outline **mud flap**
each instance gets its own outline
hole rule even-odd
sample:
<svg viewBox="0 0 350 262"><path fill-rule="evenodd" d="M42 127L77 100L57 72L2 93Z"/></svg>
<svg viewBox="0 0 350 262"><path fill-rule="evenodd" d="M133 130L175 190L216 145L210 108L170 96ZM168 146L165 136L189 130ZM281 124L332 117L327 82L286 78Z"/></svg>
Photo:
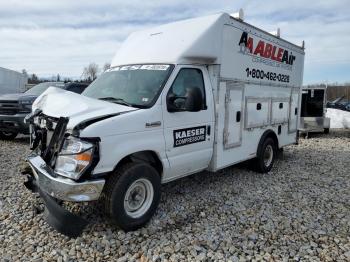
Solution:
<svg viewBox="0 0 350 262"><path fill-rule="evenodd" d="M44 200L45 204L45 209L46 219L48 224L59 232L69 237L74 238L78 237L82 232L85 227L88 223L86 220L68 211L58 204L55 199L50 196L46 193L39 189L38 189L40 196Z"/></svg>

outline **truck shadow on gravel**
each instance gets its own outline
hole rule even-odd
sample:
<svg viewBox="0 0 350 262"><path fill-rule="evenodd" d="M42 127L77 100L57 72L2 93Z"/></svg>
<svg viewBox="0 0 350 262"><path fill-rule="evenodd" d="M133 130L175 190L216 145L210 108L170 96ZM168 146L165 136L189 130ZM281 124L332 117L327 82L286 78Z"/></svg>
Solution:
<svg viewBox="0 0 350 262"><path fill-rule="evenodd" d="M303 161L301 169L305 171L303 174L296 175L301 179L311 179L310 175L313 171L312 164L306 169L308 161L315 162L321 161L325 155L342 153L326 148L318 148L317 153L320 157L312 157L317 152L311 147L290 146L286 148L282 154L280 154L271 173L265 174L260 174L251 170L251 162L247 161L215 173L207 172L202 172L191 175L163 185L161 202L156 213L149 223L142 228L134 232L126 233L131 235L143 233L145 229L148 233L157 233L167 234L179 230L185 229L187 226L195 224L205 219L208 227L214 227L217 225L208 218L214 216L222 206L226 205L226 201L233 201L233 204L227 204L227 212L234 214L239 211L238 206L242 204L249 205L244 207L248 209L258 200L255 196L248 196L249 190L256 190L259 185L265 180L272 182L278 183L281 174L299 161L300 156L310 156L310 158ZM117 228L108 218L104 213L100 201L87 204L67 204L67 209L81 216L89 221L89 224L82 234L87 235L95 234L97 232L102 235L108 231L118 235L121 230ZM321 138L334 139L337 137L349 136L349 132L335 132L331 136L321 134L317 139ZM327 166L330 163L324 162L318 164ZM288 176L283 178L288 180ZM301 143L307 143L302 140ZM24 142L25 138L21 140ZM224 184L228 186L223 187Z"/></svg>
<svg viewBox="0 0 350 262"><path fill-rule="evenodd" d="M256 176L256 173L249 170L249 160L233 167L227 168L219 172L213 173L205 171L191 175L163 185L162 190L162 198L160 202L158 210L149 223L144 226L147 230L165 233L171 232L175 230L180 230L188 225L196 222L199 218L203 217L203 213L207 212L206 208L200 205L200 202L203 201L203 192L209 193L214 190L213 185L223 183L223 180L229 179L233 185L238 178L234 175L243 172ZM80 216L89 222L83 233L84 234L94 234L94 232L102 232L111 230L115 233L121 230L114 225L103 211L103 207L100 201L86 203L62 203L65 208L69 211ZM36 215L45 217L44 206L40 198L37 198L33 206ZM182 205L185 205L189 203L193 203L193 199L194 195L201 196L198 200L198 205L187 208L178 208ZM222 204L219 199L210 197L206 199L206 203L214 206ZM240 193L232 187L232 190L228 193L232 196Z"/></svg>
<svg viewBox="0 0 350 262"><path fill-rule="evenodd" d="M217 188L218 184L226 183L234 185L243 175L247 181L250 179L255 180L262 175L252 171L249 167L251 163L250 160L231 167L229 167L219 172L214 173L205 171L191 175L163 185L162 190L162 197L158 209L156 213L148 224L144 226L148 231L160 233L169 233L175 230L181 230L189 225L197 222L208 214L207 208L200 204L204 202L214 208L221 206L225 200L220 195L216 196L212 194ZM93 234L97 231L102 232L106 230L116 232L121 231L108 218L103 211L102 203L98 202L92 202L88 204L77 204L67 203L65 207L70 211L80 216L89 221L89 226L84 230L84 234ZM233 186L227 192L227 197L233 197L241 193L240 189ZM143 230L141 229L134 232ZM279 161L277 160L277 166Z"/></svg>

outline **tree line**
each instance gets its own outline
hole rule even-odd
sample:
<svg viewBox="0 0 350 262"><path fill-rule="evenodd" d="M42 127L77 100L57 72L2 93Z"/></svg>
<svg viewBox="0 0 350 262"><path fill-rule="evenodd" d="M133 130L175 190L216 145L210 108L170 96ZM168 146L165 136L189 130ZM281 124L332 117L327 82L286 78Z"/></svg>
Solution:
<svg viewBox="0 0 350 262"><path fill-rule="evenodd" d="M327 87L327 101L332 101L338 98L343 97L343 100L348 101L350 101L350 83L338 84L340 83L332 83L330 84L316 84L306 86L308 87Z"/></svg>
<svg viewBox="0 0 350 262"><path fill-rule="evenodd" d="M79 82L90 83L96 79L98 75L102 72L104 72L110 68L110 64L109 63L105 63L101 70L97 63L92 62L84 68L81 76L79 80L74 80L71 78L67 77L63 77L59 74L53 76L48 78L40 78L34 73L30 74L24 69L23 68L22 73L27 76L28 80L28 84L38 84L44 82L52 81L63 82Z"/></svg>

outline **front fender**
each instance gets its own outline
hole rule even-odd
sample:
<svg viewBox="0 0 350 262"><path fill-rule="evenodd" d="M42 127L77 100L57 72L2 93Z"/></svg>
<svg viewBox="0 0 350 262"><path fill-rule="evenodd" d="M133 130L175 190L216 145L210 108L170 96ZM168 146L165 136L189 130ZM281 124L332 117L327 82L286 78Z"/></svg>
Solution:
<svg viewBox="0 0 350 262"><path fill-rule="evenodd" d="M100 160L98 164L94 169L93 174L105 173L113 171L117 165L121 160L127 156L137 152L144 151L152 151L156 153L162 163L164 176L169 168L169 163L166 156L165 151L165 145L163 133L163 128L153 130L145 131L128 133L101 138L100 147Z"/></svg>

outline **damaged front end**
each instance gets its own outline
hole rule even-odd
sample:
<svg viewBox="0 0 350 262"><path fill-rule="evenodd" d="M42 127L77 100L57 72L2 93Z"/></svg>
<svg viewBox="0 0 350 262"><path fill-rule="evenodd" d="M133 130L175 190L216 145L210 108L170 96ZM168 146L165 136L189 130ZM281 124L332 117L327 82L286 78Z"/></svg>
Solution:
<svg viewBox="0 0 350 262"><path fill-rule="evenodd" d="M58 200L77 202L97 200L102 192L105 181L104 179L94 179L90 177L91 172L98 162L99 156L99 140L95 138L84 138L75 137L67 133L67 126L69 118L64 117L54 118L44 115L39 109L30 114L25 120L30 124L30 141L32 152L28 157L27 160L31 170L26 169L23 173L28 177L28 181L24 183L27 188L34 192L38 192L44 201L48 215L48 223L58 231L70 237L75 237L79 235L88 222L66 210L60 205Z"/></svg>

